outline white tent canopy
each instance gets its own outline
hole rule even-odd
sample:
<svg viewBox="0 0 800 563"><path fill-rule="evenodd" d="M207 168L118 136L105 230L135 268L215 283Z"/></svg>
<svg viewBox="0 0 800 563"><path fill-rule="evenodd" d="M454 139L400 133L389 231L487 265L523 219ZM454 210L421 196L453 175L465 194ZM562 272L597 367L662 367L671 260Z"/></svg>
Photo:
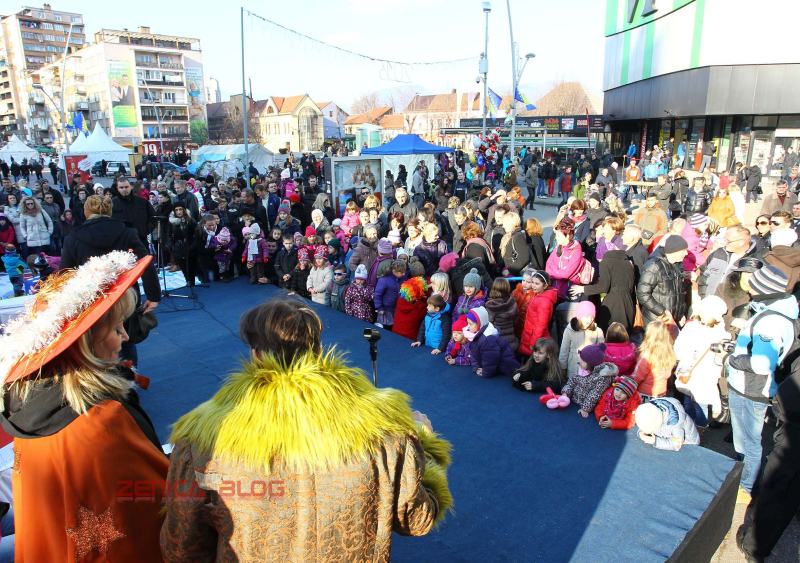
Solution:
<svg viewBox="0 0 800 563"><path fill-rule="evenodd" d="M218 169L221 165L239 171L243 171L248 162L252 162L259 171L263 171L274 164L275 154L260 144L248 144L248 151L246 156L243 143L232 145L205 145L193 152L192 163L189 168L190 172L198 173L204 164L206 169L211 168L219 173Z"/></svg>
<svg viewBox="0 0 800 563"><path fill-rule="evenodd" d="M82 132L79 132L76 138L70 146L69 148L69 152L75 154L81 154L88 139L88 135Z"/></svg>
<svg viewBox="0 0 800 563"><path fill-rule="evenodd" d="M31 148L22 141L16 136L16 135L12 135L9 141L0 151L0 158L10 164L11 158L12 158L19 163L24 159L38 159L39 154L35 149Z"/></svg>
<svg viewBox="0 0 800 563"><path fill-rule="evenodd" d="M87 157L93 164L102 160L111 161L119 161L128 162L128 156L132 151L114 142L105 132L98 122L96 123L91 135L85 141L80 150L81 154L85 153Z"/></svg>

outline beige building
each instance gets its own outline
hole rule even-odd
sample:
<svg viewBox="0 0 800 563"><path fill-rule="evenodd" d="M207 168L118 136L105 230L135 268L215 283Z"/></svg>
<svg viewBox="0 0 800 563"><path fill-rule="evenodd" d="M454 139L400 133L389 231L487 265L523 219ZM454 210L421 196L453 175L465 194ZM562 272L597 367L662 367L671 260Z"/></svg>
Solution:
<svg viewBox="0 0 800 563"><path fill-rule="evenodd" d="M11 15L0 15L0 138L4 139L15 134L33 144L50 143L53 139L50 129L45 96L32 88L32 72L63 57L69 37L69 52L81 48L85 43L85 33L82 14L53 10L50 4L45 4L41 7L26 7Z"/></svg>
<svg viewBox="0 0 800 563"><path fill-rule="evenodd" d="M445 142L449 141L439 132L445 128L458 127L460 119L482 117L480 93L474 92L459 93L454 89L450 93L431 95L416 95L409 103L404 112L406 131L410 133L415 133L430 142Z"/></svg>
<svg viewBox="0 0 800 563"><path fill-rule="evenodd" d="M324 140L324 123L323 114L320 108L307 94L285 97L273 96L255 103L257 120L260 131L261 143L275 153L282 149L288 149L295 152L320 151Z"/></svg>

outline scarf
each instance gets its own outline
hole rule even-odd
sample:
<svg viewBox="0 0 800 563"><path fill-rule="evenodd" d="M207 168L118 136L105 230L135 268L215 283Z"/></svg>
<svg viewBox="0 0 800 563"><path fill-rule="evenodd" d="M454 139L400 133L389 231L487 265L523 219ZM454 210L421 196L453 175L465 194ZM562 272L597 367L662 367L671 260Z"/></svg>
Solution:
<svg viewBox="0 0 800 563"><path fill-rule="evenodd" d="M612 420L617 420L625 418L625 406L627 401L619 401L614 398L613 393L603 410L603 414Z"/></svg>
<svg viewBox="0 0 800 563"><path fill-rule="evenodd" d="M464 336L469 342L473 341L477 334L477 333L472 331L467 328L465 328L462 332Z"/></svg>
<svg viewBox="0 0 800 563"><path fill-rule="evenodd" d="M587 377L591 372L592 371L585 369L587 368L579 367L577 373L578 376L583 377Z"/></svg>
<svg viewBox="0 0 800 563"><path fill-rule="evenodd" d="M466 249L469 244L474 243L480 246L485 250L489 260L489 264L495 264L495 259L491 248L487 242L483 239L479 237L475 237L467 240L462 251L462 257L464 257L466 253Z"/></svg>
<svg viewBox="0 0 800 563"><path fill-rule="evenodd" d="M249 239L248 243L247 252L247 261L254 261L255 257L259 255L260 251L259 250L258 238L254 237Z"/></svg>

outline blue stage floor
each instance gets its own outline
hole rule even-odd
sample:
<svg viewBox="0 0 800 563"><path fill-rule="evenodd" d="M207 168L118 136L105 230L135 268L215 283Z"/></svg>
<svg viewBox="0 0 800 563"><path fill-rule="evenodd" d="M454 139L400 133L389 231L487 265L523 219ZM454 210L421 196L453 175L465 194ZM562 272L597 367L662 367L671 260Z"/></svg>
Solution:
<svg viewBox="0 0 800 563"><path fill-rule="evenodd" d="M709 505L735 464L731 459L700 447L685 447L681 452L665 452L643 445L632 432L601 430L592 419L582 419L575 409L553 412L541 406L533 395L516 391L505 377L485 381L473 375L469 369L452 367L423 349L410 349L409 341L383 331L379 357L380 385L401 388L413 398L413 407L429 415L435 429L455 445L449 476L456 510L436 531L421 539L395 536L393 558L399 561L589 561L593 562L662 561L669 558ZM247 308L276 294L276 289L249 285L240 280L197 290L202 309L169 314L166 303L159 310L159 326L139 348L140 370L152 378L151 388L140 395L163 441L167 440L170 425L185 412L212 396L226 374L234 370L247 352L238 337L238 318ZM348 352L353 363L369 371L368 345L360 334L367 325L324 307L316 307L325 325L324 341ZM176 306L189 307L190 303L180 299Z"/></svg>

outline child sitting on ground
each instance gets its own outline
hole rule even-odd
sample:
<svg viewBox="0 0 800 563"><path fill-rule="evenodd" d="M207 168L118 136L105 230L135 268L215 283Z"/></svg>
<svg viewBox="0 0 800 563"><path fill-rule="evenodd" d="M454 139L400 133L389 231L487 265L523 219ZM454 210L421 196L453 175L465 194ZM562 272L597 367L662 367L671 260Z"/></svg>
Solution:
<svg viewBox="0 0 800 563"><path fill-rule="evenodd" d="M427 300L427 313L420 325L417 341L412 343L411 347L419 347L423 342L426 347L432 348L431 354L436 355L440 354L446 350L452 334L452 324L450 311L450 307L440 295L431 295Z"/></svg>
<svg viewBox="0 0 800 563"><path fill-rule="evenodd" d="M602 331L595 323L596 307L591 301L581 301L574 309L575 315L565 329L559 354L559 365L566 373L568 378L573 376L577 373L579 360L578 350L587 345L604 343L604 336Z"/></svg>
<svg viewBox="0 0 800 563"><path fill-rule="evenodd" d="M347 274L346 268L343 264L339 264L333 267L333 281L330 285L325 295L325 304L333 309L341 312L345 312L344 294L351 283Z"/></svg>
<svg viewBox="0 0 800 563"><path fill-rule="evenodd" d="M639 429L638 436L644 442L652 445L657 449L677 451L684 445L699 445L700 437L693 421L687 414L678 400L673 398L663 397L653 399L646 403L640 405L635 412L635 422Z"/></svg>
<svg viewBox="0 0 800 563"><path fill-rule="evenodd" d="M586 419L593 410L604 392L619 373L616 365L604 362L605 348L602 344L585 346L579 352L580 359L577 373L569 378L561 393L580 407L579 414Z"/></svg>
<svg viewBox="0 0 800 563"><path fill-rule="evenodd" d="M302 248L297 251L298 263L292 272L289 284L289 289L299 295L308 299L311 297L307 287L307 283L310 272L310 261L308 249Z"/></svg>
<svg viewBox="0 0 800 563"><path fill-rule="evenodd" d="M555 341L550 338L539 338L533 346L531 355L527 360L512 376L512 384L519 390L537 393L543 393L549 388L556 393L560 393L564 382L564 377L557 358Z"/></svg>
<svg viewBox="0 0 800 563"><path fill-rule="evenodd" d="M467 326L466 316L462 316L453 323L451 339L446 349L445 360L449 365L471 365L472 361L470 349L470 344L464 336L463 331Z"/></svg>
<svg viewBox="0 0 800 563"><path fill-rule="evenodd" d="M354 279L353 283L349 285L344 295L345 309L346 314L360 320L372 323L375 321L375 314L373 305L374 295L373 288L369 287L366 283L368 272L364 264L359 264L354 274Z"/></svg>
<svg viewBox="0 0 800 563"><path fill-rule="evenodd" d="M476 307L467 313L467 327L464 331L464 335L471 343L470 349L472 356L472 363L475 373L481 377L492 377L496 375L511 374L519 368L519 364L512 349L506 340L501 337L496 329L489 321L488 311L483 307Z"/></svg>
<svg viewBox="0 0 800 563"><path fill-rule="evenodd" d="M617 376L614 381L613 385L604 392L594 411L597 420L600 427L606 429L617 429L626 430L634 427L634 412L641 403L641 398L637 390L637 385L635 380L628 376Z"/></svg>
<svg viewBox="0 0 800 563"><path fill-rule="evenodd" d="M245 247L245 258L251 284L265 284L269 283L265 271L266 264L269 260L269 253L267 247L267 243L261 235L261 229L257 223L254 223L248 227L244 227L242 231Z"/></svg>

